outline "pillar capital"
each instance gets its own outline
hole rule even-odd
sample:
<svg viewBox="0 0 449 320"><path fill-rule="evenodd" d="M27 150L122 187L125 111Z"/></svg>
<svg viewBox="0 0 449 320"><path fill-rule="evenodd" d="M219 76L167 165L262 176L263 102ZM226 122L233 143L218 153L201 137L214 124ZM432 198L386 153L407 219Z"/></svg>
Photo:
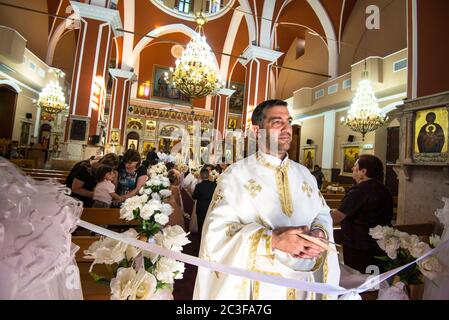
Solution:
<svg viewBox="0 0 449 320"><path fill-rule="evenodd" d="M128 80L132 79L135 75L133 72L121 69L109 69L109 71L113 78L122 78Z"/></svg>
<svg viewBox="0 0 449 320"><path fill-rule="evenodd" d="M78 17L107 22L110 24L116 38L117 37L123 36L123 32L117 31L117 29L123 29L119 11L103 7L92 5L86 4L81 2L73 1L69 1L75 13Z"/></svg>
<svg viewBox="0 0 449 320"><path fill-rule="evenodd" d="M246 60L242 59L239 59L239 62L244 66L254 59L260 59L272 62L276 61L280 57L284 54L281 52L270 49L265 48L252 45L251 45L246 48L242 54L242 56L247 59Z"/></svg>
<svg viewBox="0 0 449 320"><path fill-rule="evenodd" d="M228 96L232 96L235 92L235 90L226 88L222 88L218 93L219 95Z"/></svg>

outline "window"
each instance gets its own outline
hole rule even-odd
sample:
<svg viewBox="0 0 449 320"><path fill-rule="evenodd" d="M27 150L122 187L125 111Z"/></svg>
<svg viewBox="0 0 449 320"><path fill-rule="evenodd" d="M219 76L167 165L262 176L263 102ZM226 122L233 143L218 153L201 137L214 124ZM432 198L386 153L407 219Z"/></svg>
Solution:
<svg viewBox="0 0 449 320"><path fill-rule="evenodd" d="M192 2L193 4L193 0L178 0L175 4L175 6L179 12L186 13L186 14L190 13L192 6L193 8Z"/></svg>
<svg viewBox="0 0 449 320"><path fill-rule="evenodd" d="M403 70L407 68L407 59L404 59L394 62L393 67L393 72L397 72Z"/></svg>
<svg viewBox="0 0 449 320"><path fill-rule="evenodd" d="M36 64L34 64L34 63L30 61L29 64L29 68L34 71L36 70Z"/></svg>
<svg viewBox="0 0 449 320"><path fill-rule="evenodd" d="M343 90L346 89L350 88L352 83L351 80L352 79L347 79L343 81L342 88Z"/></svg>
<svg viewBox="0 0 449 320"><path fill-rule="evenodd" d="M221 6L221 0L208 0L207 3L207 12L210 13L215 13L219 11Z"/></svg>
<svg viewBox="0 0 449 320"><path fill-rule="evenodd" d="M335 84L334 84L328 87L328 94L332 94L338 91L338 83L337 83Z"/></svg>
<svg viewBox="0 0 449 320"><path fill-rule="evenodd" d="M315 92L315 99L318 99L324 96L324 89L321 89Z"/></svg>

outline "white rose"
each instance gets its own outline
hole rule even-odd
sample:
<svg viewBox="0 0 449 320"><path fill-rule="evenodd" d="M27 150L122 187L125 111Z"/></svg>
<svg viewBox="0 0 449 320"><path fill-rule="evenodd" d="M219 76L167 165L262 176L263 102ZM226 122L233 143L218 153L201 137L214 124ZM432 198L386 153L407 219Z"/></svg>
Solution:
<svg viewBox="0 0 449 320"><path fill-rule="evenodd" d="M169 222L169 219L167 215L163 214L156 214L154 217L156 222L161 225L164 226Z"/></svg>
<svg viewBox="0 0 449 320"><path fill-rule="evenodd" d="M161 213L162 213L167 216L170 216L173 212L173 208L170 204L166 203L163 203L161 207Z"/></svg>
<svg viewBox="0 0 449 320"><path fill-rule="evenodd" d="M418 258L425 254L426 253L431 250L430 246L427 243L423 242L419 242L419 243L410 248L410 253L414 258Z"/></svg>
<svg viewBox="0 0 449 320"><path fill-rule="evenodd" d="M155 192L154 191L151 195L152 199L157 200L161 200L161 197L159 193Z"/></svg>
<svg viewBox="0 0 449 320"><path fill-rule="evenodd" d="M435 257L431 256L418 263L419 268L422 274L426 277L431 280L435 280L438 276L440 274L444 271L443 267Z"/></svg>
<svg viewBox="0 0 449 320"><path fill-rule="evenodd" d="M120 218L125 220L130 221L134 220L134 214L132 209L128 207L125 206L120 209Z"/></svg>
<svg viewBox="0 0 449 320"><path fill-rule="evenodd" d="M182 247L191 242L187 238L187 233L185 233L183 229L178 225L173 226L168 226L163 229L162 232L157 233L154 237L156 244L168 249L178 252L182 252Z"/></svg>
<svg viewBox="0 0 449 320"><path fill-rule="evenodd" d="M159 192L162 198L167 198L171 196L172 192L169 190L166 189L162 190Z"/></svg>
<svg viewBox="0 0 449 320"><path fill-rule="evenodd" d="M111 291L112 297L111 295L111 300L127 300L132 293L132 286L136 273L133 268L119 268L117 274L116 278L113 278L110 283Z"/></svg>
<svg viewBox="0 0 449 320"><path fill-rule="evenodd" d="M140 212L140 214L141 218L145 220L149 220L154 213L157 208L154 207L154 205L151 205L148 203L144 205Z"/></svg>
<svg viewBox="0 0 449 320"><path fill-rule="evenodd" d="M162 282L170 284L174 284L173 283L176 276L176 279L181 279L185 269L184 264L179 262L175 260L163 257L157 261L155 273L157 279Z"/></svg>
<svg viewBox="0 0 449 320"><path fill-rule="evenodd" d="M394 260L395 259L397 258L397 251L400 247L400 243L401 244L399 239L395 237L389 237L385 239L385 248L384 250L387 254L389 258Z"/></svg>
<svg viewBox="0 0 449 320"><path fill-rule="evenodd" d="M374 228L369 229L369 235L374 239L378 240L383 238L384 236L383 227L379 225Z"/></svg>
<svg viewBox="0 0 449 320"><path fill-rule="evenodd" d="M138 201L142 204L143 204L147 203L149 198L148 194L145 194L141 196L138 199Z"/></svg>
<svg viewBox="0 0 449 320"><path fill-rule="evenodd" d="M157 281L155 277L150 273L141 268L134 278L132 282L132 289L130 297L130 300L150 300L155 293L157 285Z"/></svg>
<svg viewBox="0 0 449 320"><path fill-rule="evenodd" d="M149 196L149 194L150 196L152 192L151 188L146 188L145 190L145 194Z"/></svg>
<svg viewBox="0 0 449 320"><path fill-rule="evenodd" d="M441 242L441 240L440 236L436 235L432 235L429 237L429 241L431 245L431 246L435 248L439 246Z"/></svg>

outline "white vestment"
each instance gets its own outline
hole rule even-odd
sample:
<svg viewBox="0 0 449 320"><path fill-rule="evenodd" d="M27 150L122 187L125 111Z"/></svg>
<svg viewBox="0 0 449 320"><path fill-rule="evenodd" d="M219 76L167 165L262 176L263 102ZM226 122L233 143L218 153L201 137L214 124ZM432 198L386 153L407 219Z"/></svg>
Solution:
<svg viewBox="0 0 449 320"><path fill-rule="evenodd" d="M328 252L318 259L300 259L279 250L271 250L271 231L281 227L298 226L319 227L327 233L329 240L333 242L333 234L332 219L325 201L318 189L316 180L305 167L286 158L282 161L275 157L260 152L231 166L221 175L204 224L200 252L200 258L227 265L286 278L321 282L339 285L340 271L336 252ZM264 299L268 300L281 299L303 300L308 299L335 299L335 296L317 294L246 279L212 271L199 266L193 298L202 300L221 299L227 300Z"/></svg>

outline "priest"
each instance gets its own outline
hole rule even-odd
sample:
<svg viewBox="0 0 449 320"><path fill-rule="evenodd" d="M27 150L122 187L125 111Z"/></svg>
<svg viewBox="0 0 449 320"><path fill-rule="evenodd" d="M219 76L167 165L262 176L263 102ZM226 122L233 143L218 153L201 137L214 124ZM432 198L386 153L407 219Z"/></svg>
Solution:
<svg viewBox="0 0 449 320"><path fill-rule="evenodd" d="M253 132L259 141L259 150L255 154L232 165L221 175L204 224L200 249L200 257L206 260L253 271L286 278L320 282L338 285L340 273L335 247L330 245L327 250L314 239L308 241L301 234L333 242L333 234L332 221L328 207L317 186L316 180L305 167L289 159L287 153L292 141L292 118L289 113L286 102L279 100L269 100L258 105L252 116ZM194 299L208 300L217 299L231 300L284 299L295 300L318 299L332 299L337 297L269 284L213 271L205 268L199 267L194 290Z"/></svg>

